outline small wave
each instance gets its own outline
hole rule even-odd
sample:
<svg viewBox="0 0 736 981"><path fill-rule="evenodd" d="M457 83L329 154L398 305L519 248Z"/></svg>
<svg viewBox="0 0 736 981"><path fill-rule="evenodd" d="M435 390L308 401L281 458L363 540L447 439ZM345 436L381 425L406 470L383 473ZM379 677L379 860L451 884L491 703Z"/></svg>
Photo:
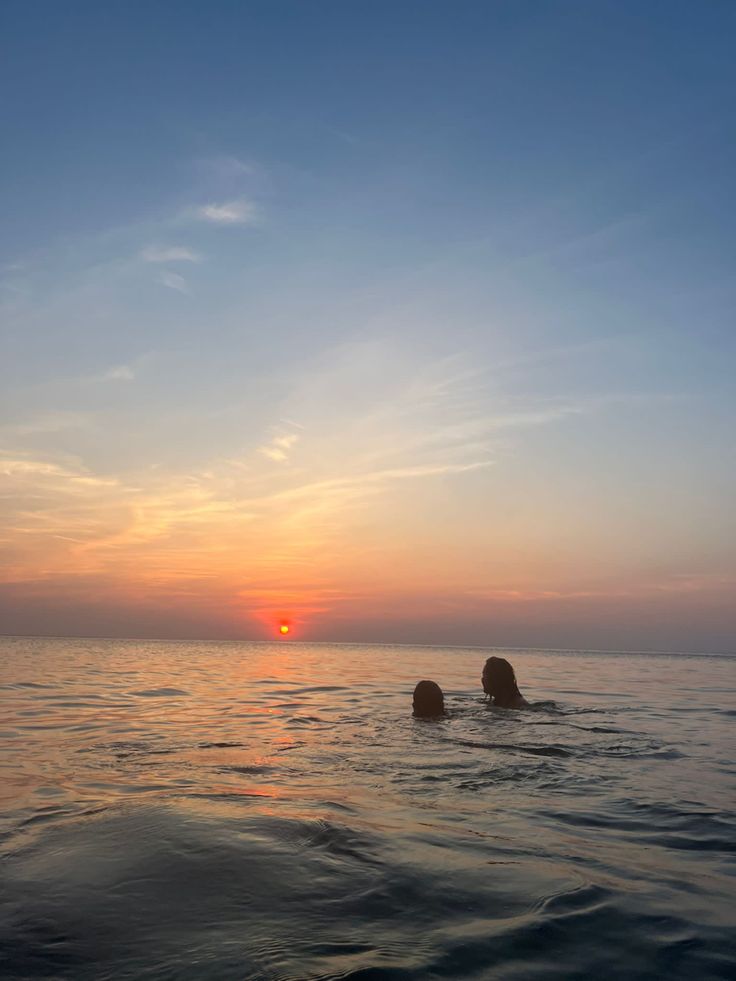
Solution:
<svg viewBox="0 0 736 981"><path fill-rule="evenodd" d="M667 748L649 744L626 743L593 748L590 754L603 757L628 758L644 758L668 760L674 760L684 758L685 754L673 747Z"/></svg>
<svg viewBox="0 0 736 981"><path fill-rule="evenodd" d="M732 837L725 838L696 835L688 836L670 834L642 836L641 840L647 843L671 849L700 852L718 852L731 855L736 853L736 840Z"/></svg>
<svg viewBox="0 0 736 981"><path fill-rule="evenodd" d="M160 746L149 741L137 740L125 740L106 743L99 743L79 748L77 752L84 755L92 754L103 761L110 755L120 760L147 755L168 755L176 751L170 746Z"/></svg>
<svg viewBox="0 0 736 981"><path fill-rule="evenodd" d="M638 841L669 849L736 854L736 829L732 820L721 815L696 810L692 811L668 804L642 803L623 800L617 804L613 802L603 811L560 811L550 812L550 816L561 822L570 826L612 830L636 835Z"/></svg>
<svg viewBox="0 0 736 981"><path fill-rule="evenodd" d="M224 773L235 773L245 775L257 775L277 772L277 768L267 765L255 765L229 766L218 767L218 771Z"/></svg>
<svg viewBox="0 0 736 981"><path fill-rule="evenodd" d="M612 734L621 735L626 731L618 728L601 726L592 726L588 727L571 724L575 728L579 730L597 734Z"/></svg>
<svg viewBox="0 0 736 981"><path fill-rule="evenodd" d="M58 686L29 681L24 681L22 682L17 682L13 683L8 687L13 688L18 688L37 689L44 690L58 688Z"/></svg>
<svg viewBox="0 0 736 981"><path fill-rule="evenodd" d="M295 742L285 746L277 746L274 751L278 753L286 753L302 747L306 744L299 742Z"/></svg>
<svg viewBox="0 0 736 981"><path fill-rule="evenodd" d="M133 691L129 694L140 697L168 697L185 696L191 694L187 691L169 687L163 687L159 688Z"/></svg>
<svg viewBox="0 0 736 981"><path fill-rule="evenodd" d="M555 746L534 746L509 743L485 743L466 740L453 740L453 744L474 748L493 750L501 750L509 752L516 752L538 756L550 757L567 758L575 755L571 751Z"/></svg>
<svg viewBox="0 0 736 981"><path fill-rule="evenodd" d="M333 720L329 720L316 716L293 716L286 722L287 727L298 727L316 724L324 726L333 726L336 724Z"/></svg>
<svg viewBox="0 0 736 981"><path fill-rule="evenodd" d="M553 700L546 700L528 704L528 710L535 712L542 713L557 714L561 715L565 714L563 709Z"/></svg>
<svg viewBox="0 0 736 981"><path fill-rule="evenodd" d="M538 904L537 908L553 915L566 914L572 911L587 909L600 908L602 904L608 902L613 894L611 889L590 883L586 883L571 890L567 890L542 899Z"/></svg>
<svg viewBox="0 0 736 981"><path fill-rule="evenodd" d="M245 744L238 742L226 742L202 742L197 744L197 748L203 749L216 748L236 748L243 747Z"/></svg>

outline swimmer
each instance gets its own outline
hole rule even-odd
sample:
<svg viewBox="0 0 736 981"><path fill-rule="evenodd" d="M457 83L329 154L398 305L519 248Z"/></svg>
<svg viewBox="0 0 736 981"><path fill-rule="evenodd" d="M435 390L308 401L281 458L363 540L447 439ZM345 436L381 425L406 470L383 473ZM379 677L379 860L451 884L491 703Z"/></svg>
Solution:
<svg viewBox="0 0 736 981"><path fill-rule="evenodd" d="M529 703L524 699L518 688L513 668L507 660L493 655L486 662L484 666L481 680L484 691L490 696L492 704L499 707L516 709L528 707Z"/></svg>
<svg viewBox="0 0 736 981"><path fill-rule="evenodd" d="M443 691L433 680L423 680L417 683L413 695L413 716L424 718L445 715Z"/></svg>

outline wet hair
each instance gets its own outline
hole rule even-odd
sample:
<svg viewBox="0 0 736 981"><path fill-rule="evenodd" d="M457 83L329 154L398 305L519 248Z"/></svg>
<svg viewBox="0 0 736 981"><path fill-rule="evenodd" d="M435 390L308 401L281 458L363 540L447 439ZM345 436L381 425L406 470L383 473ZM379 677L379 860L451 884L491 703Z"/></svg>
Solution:
<svg viewBox="0 0 736 981"><path fill-rule="evenodd" d="M425 717L436 716L444 714L444 698L442 690L433 680L423 680L417 683L413 695L413 715L417 717Z"/></svg>
<svg viewBox="0 0 736 981"><path fill-rule="evenodd" d="M513 667L506 659L492 655L486 662L483 669L482 678L483 689L491 698L494 704L502 707L512 705L518 699L522 697L517 684Z"/></svg>

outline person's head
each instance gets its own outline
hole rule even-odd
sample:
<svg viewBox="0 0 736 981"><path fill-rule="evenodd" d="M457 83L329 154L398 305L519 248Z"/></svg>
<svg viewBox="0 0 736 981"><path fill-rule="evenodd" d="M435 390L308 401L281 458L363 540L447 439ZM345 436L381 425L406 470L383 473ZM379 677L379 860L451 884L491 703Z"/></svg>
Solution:
<svg viewBox="0 0 736 981"><path fill-rule="evenodd" d="M494 703L501 706L511 703L520 696L513 668L507 660L493 655L485 663L481 679L484 691L493 699Z"/></svg>
<svg viewBox="0 0 736 981"><path fill-rule="evenodd" d="M430 717L444 714L444 698L442 690L433 680L421 680L416 686L413 695L413 715L419 717Z"/></svg>

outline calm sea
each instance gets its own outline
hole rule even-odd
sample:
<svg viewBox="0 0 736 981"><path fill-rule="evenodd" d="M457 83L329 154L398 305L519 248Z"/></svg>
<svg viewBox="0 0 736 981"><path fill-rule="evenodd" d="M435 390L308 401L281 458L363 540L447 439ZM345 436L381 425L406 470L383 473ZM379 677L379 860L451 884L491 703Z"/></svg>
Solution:
<svg viewBox="0 0 736 981"><path fill-rule="evenodd" d="M18 638L0 640L0 974L6 978L121 979L561 979L736 978L736 697L735 657L507 651L526 697L550 703L526 713L486 708L480 696L479 674L488 651L302 644L192 643ZM411 688L421 678L436 679L445 689L450 716L439 723L411 719Z"/></svg>

